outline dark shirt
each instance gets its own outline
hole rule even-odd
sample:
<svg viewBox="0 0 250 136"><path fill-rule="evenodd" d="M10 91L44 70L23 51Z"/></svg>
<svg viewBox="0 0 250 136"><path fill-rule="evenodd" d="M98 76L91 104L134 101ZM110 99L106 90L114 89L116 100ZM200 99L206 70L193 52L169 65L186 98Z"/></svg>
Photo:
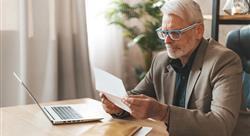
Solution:
<svg viewBox="0 0 250 136"><path fill-rule="evenodd" d="M173 68L176 73L175 91L175 95L174 104L175 106L184 107L185 107L185 103L186 91L187 85L189 74L193 64L194 59L196 55L196 53L200 45L198 45L198 46L191 55L188 61L184 67L183 66L180 60L181 59L172 59L170 60L170 64Z"/></svg>

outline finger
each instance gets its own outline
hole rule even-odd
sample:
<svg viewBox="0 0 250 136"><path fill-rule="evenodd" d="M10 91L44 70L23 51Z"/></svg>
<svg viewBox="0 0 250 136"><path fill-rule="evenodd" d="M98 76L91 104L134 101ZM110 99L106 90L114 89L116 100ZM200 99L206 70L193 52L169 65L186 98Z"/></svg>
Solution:
<svg viewBox="0 0 250 136"><path fill-rule="evenodd" d="M128 98L147 98L149 97L143 94L139 94L141 95L129 95Z"/></svg>
<svg viewBox="0 0 250 136"><path fill-rule="evenodd" d="M143 111L136 109L138 110L131 110L131 113L130 113L134 118L139 119L146 119L147 117L144 112L141 112Z"/></svg>
<svg viewBox="0 0 250 136"><path fill-rule="evenodd" d="M103 98L101 97L103 97L103 93L99 93L99 97Z"/></svg>
<svg viewBox="0 0 250 136"><path fill-rule="evenodd" d="M129 107L134 106L140 106L143 105L141 104L145 102L142 102L146 99L142 98L133 98L129 97L127 98L126 98L123 100L125 104L129 106Z"/></svg>
<svg viewBox="0 0 250 136"><path fill-rule="evenodd" d="M112 108L117 107L117 106L105 97L103 98L102 99L102 103L106 105L107 105Z"/></svg>
<svg viewBox="0 0 250 136"><path fill-rule="evenodd" d="M111 102L105 97L102 97L101 99L102 103L104 103L106 105L110 105Z"/></svg>
<svg viewBox="0 0 250 136"><path fill-rule="evenodd" d="M105 105L103 106L106 112L112 114L117 112L113 109Z"/></svg>
<svg viewBox="0 0 250 136"><path fill-rule="evenodd" d="M101 97L101 102L104 103L105 102L107 98L106 97L103 93L99 93L100 99Z"/></svg>
<svg viewBox="0 0 250 136"><path fill-rule="evenodd" d="M104 93L99 93L99 95L101 98L106 97Z"/></svg>
<svg viewBox="0 0 250 136"><path fill-rule="evenodd" d="M141 94L142 95L136 95L130 96L126 98L125 99L126 102L130 105L137 106L141 106L141 105L149 100L150 100L151 97L149 97L145 95Z"/></svg>
<svg viewBox="0 0 250 136"><path fill-rule="evenodd" d="M144 98L125 98L125 99L124 103L131 109L132 115L133 116L137 118L143 118L147 117L146 111L148 111L150 99Z"/></svg>
<svg viewBox="0 0 250 136"><path fill-rule="evenodd" d="M102 104L103 102L104 104L105 99L106 99L104 95L102 93L100 96Z"/></svg>
<svg viewBox="0 0 250 136"><path fill-rule="evenodd" d="M106 112L111 114L118 113L122 111L123 110L118 107L114 105L107 105L103 104L103 108L104 108Z"/></svg>

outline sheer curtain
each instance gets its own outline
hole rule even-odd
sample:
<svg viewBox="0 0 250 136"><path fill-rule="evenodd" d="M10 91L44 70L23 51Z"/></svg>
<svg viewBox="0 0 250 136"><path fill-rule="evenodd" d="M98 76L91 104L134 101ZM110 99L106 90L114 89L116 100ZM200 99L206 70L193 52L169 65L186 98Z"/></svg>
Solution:
<svg viewBox="0 0 250 136"><path fill-rule="evenodd" d="M11 18L17 20L16 29L12 30L1 30L1 52L1 74L1 106L30 103L31 100L23 89L13 77L12 72L16 71L33 92L40 102L56 100L61 99L80 98L84 97L97 98L97 94L94 90L92 82L89 57L88 46L87 27L86 23L85 4L85 0L8 0L15 4L17 9L15 18ZM2 0L5 5L7 0ZM9 17L7 12L5 18Z"/></svg>
<svg viewBox="0 0 250 136"><path fill-rule="evenodd" d="M113 25L108 24L110 23L105 19L105 13L109 7L112 0L86 0L87 22L88 30L89 46L91 61L93 65L109 72L121 78L123 77L124 65L125 56L124 55L124 43L122 35L122 32L120 28Z"/></svg>

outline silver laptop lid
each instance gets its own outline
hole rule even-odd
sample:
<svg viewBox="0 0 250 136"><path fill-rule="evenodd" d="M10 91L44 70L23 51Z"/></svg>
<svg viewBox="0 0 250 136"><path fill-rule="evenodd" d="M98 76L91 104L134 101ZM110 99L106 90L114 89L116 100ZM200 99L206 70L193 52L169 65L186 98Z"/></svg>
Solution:
<svg viewBox="0 0 250 136"><path fill-rule="evenodd" d="M14 71L13 74L18 81L19 81L21 85L25 87L26 92L30 95L33 100L43 112L49 120L51 120L47 115L43 108L41 106L36 99L29 89L26 85L21 79Z"/></svg>

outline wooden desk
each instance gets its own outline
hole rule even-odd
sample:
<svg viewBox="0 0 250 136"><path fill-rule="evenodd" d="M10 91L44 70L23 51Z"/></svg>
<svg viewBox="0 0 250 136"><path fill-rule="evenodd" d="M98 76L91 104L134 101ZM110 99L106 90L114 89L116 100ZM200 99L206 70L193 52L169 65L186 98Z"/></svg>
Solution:
<svg viewBox="0 0 250 136"><path fill-rule="evenodd" d="M0 113L0 118L1 122L0 127L0 135L3 136L51 136L67 136L80 135L88 129L96 124L101 122L93 122L76 124L58 125L52 125L51 123L42 112L36 105L32 104L32 105L17 106L0 108L1 112ZM105 114L105 119L102 120L102 122L116 120L111 118L110 114L106 114L102 108L101 103L95 100L87 98L79 99L53 102L42 105L59 104L80 104L89 103L93 104L93 107L100 109L99 112ZM149 136L164 136L168 135L164 123L158 121L148 120L134 120L130 123L136 123L144 126L148 126L153 127L152 131L149 134Z"/></svg>

